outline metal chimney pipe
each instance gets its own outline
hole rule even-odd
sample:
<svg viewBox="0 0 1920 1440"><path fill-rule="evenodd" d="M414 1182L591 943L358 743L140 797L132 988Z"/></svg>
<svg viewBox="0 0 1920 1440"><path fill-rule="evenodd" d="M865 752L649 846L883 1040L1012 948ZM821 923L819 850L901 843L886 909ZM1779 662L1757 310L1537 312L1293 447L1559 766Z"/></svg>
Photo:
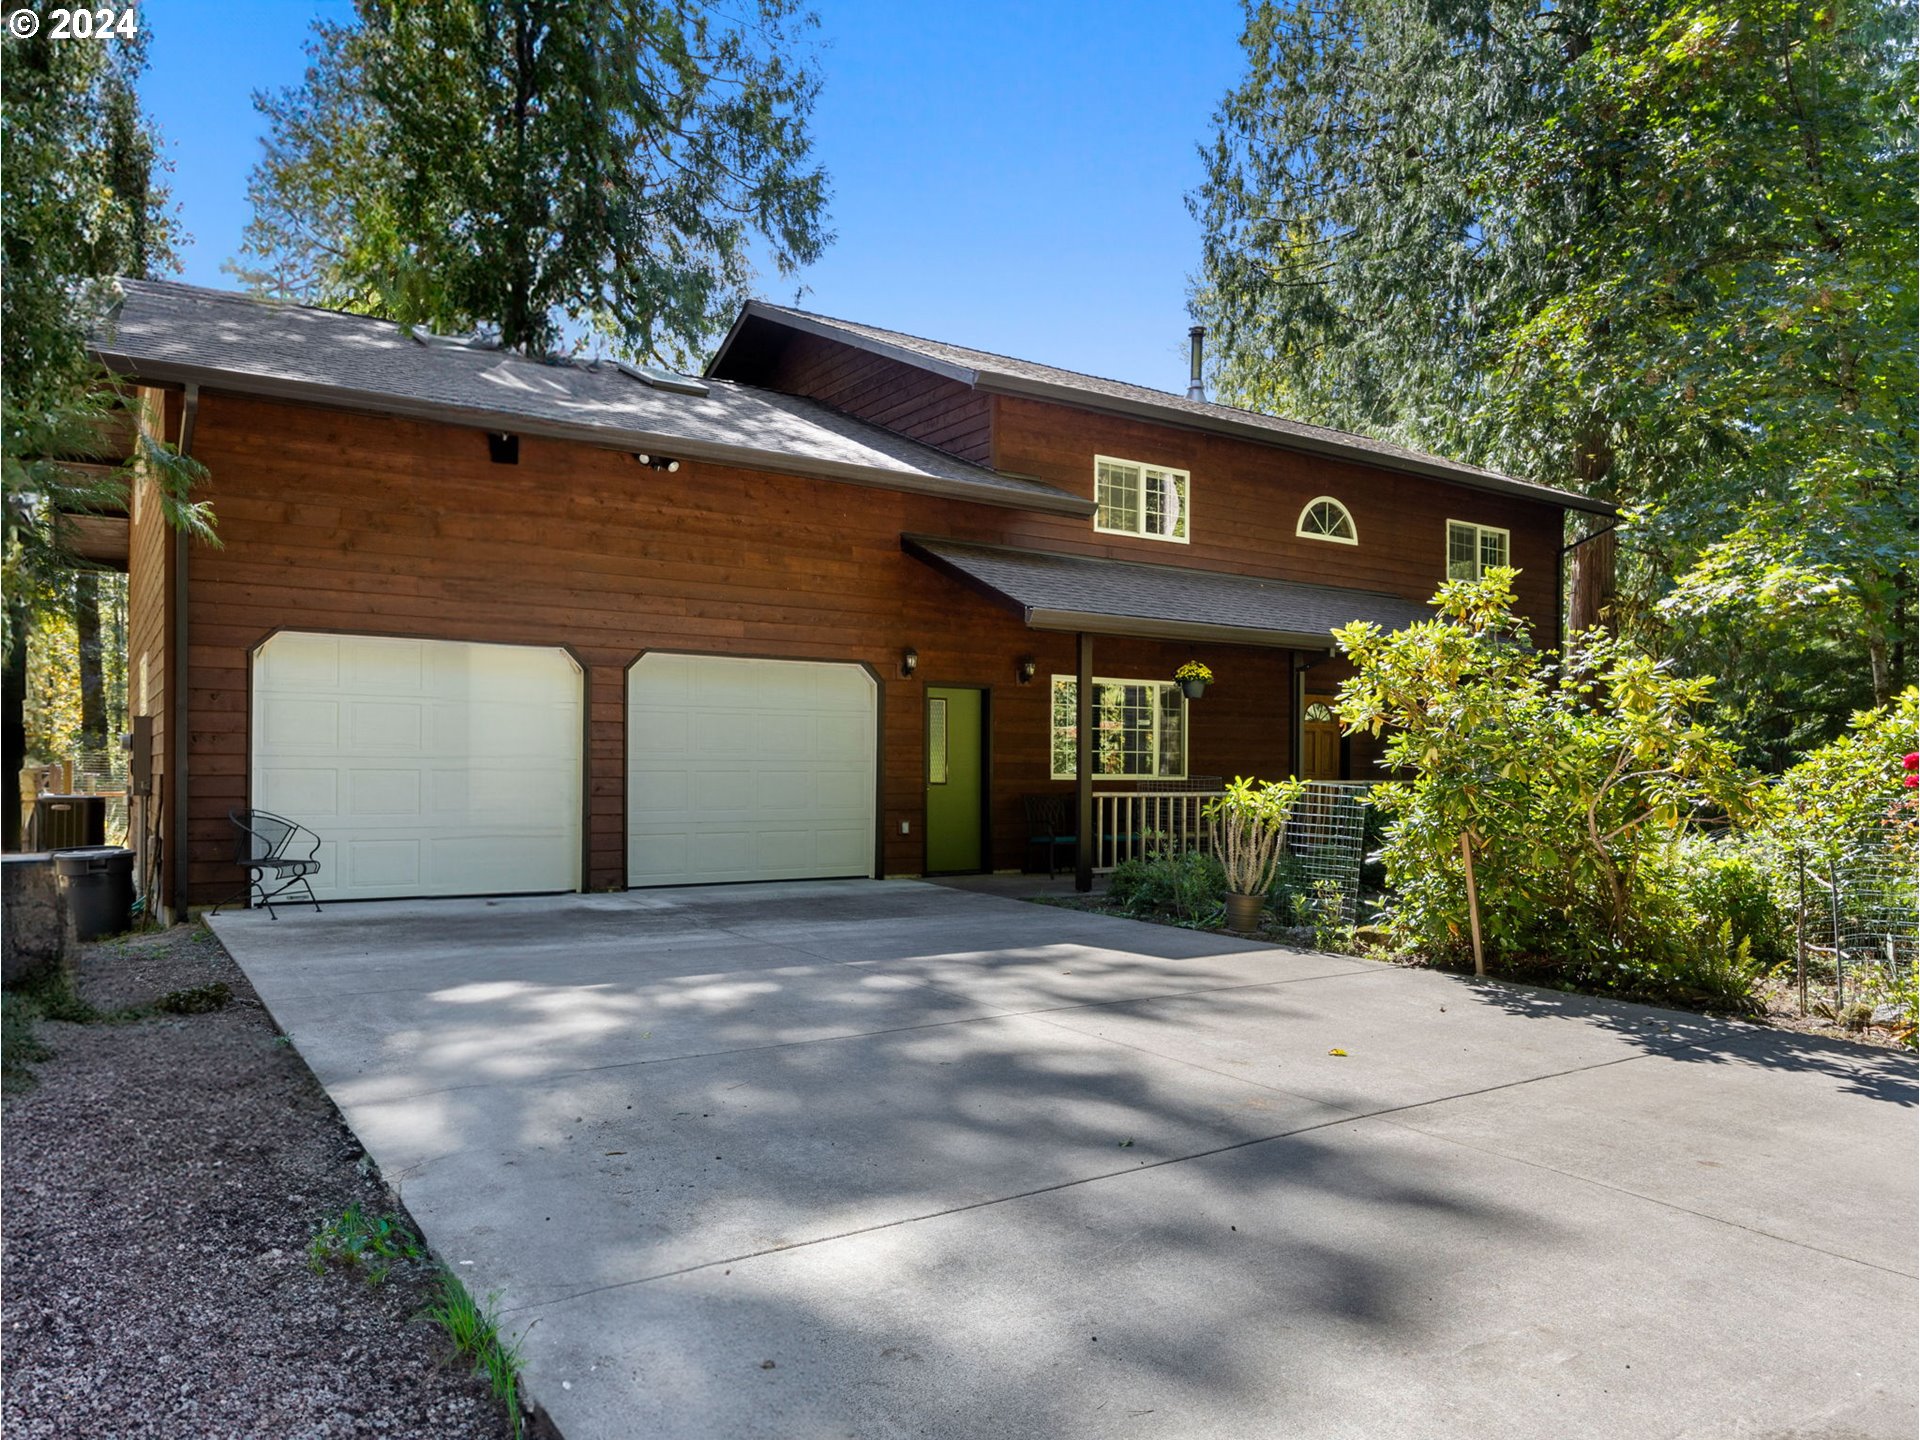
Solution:
<svg viewBox="0 0 1920 1440"><path fill-rule="evenodd" d="M1207 398L1202 372L1204 327L1196 324L1190 328L1190 379L1187 395L1188 400L1205 402Z"/></svg>

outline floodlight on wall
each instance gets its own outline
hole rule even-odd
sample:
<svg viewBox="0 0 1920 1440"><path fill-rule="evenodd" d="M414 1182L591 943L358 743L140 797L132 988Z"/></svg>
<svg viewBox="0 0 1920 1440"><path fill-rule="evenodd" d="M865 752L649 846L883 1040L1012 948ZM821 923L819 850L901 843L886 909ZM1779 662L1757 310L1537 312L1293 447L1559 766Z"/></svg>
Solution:
<svg viewBox="0 0 1920 1440"><path fill-rule="evenodd" d="M677 459L645 453L636 453L634 457L637 462L651 469L673 473L680 469L680 463Z"/></svg>
<svg viewBox="0 0 1920 1440"><path fill-rule="evenodd" d="M1037 665L1033 655L1021 656L1017 662L1017 674L1019 683L1023 685L1031 683L1034 679L1037 672Z"/></svg>
<svg viewBox="0 0 1920 1440"><path fill-rule="evenodd" d="M903 649L901 661L901 673L903 677L911 678L916 672L919 658L917 650L910 646Z"/></svg>

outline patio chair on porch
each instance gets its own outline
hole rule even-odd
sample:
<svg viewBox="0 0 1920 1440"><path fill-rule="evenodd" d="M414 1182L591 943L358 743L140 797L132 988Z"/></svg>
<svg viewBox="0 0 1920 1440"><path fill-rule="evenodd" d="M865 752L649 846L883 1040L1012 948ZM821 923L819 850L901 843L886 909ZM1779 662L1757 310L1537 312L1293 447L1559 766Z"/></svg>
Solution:
<svg viewBox="0 0 1920 1440"><path fill-rule="evenodd" d="M1062 794L1037 793L1024 796L1029 848L1045 847L1049 878L1057 872L1057 850L1063 846L1077 853L1078 833L1073 818L1072 797Z"/></svg>
<svg viewBox="0 0 1920 1440"><path fill-rule="evenodd" d="M271 918L278 919L271 901L291 891L301 892L318 913L321 908L309 880L323 868L316 855L322 840L314 831L284 817L260 810L229 812L229 821L238 829L235 862L248 871L249 887L217 905L214 914L226 905L245 898L249 909L257 904L268 909Z"/></svg>

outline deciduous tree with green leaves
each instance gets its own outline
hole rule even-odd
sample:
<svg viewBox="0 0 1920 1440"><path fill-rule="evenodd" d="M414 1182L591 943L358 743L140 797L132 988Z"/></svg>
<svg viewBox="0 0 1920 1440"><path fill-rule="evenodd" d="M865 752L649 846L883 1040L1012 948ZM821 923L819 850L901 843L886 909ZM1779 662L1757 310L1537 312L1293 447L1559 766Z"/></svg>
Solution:
<svg viewBox="0 0 1920 1440"><path fill-rule="evenodd" d="M258 290L443 331L487 328L507 347L541 355L594 332L623 354L682 361L717 332L750 282L756 246L784 275L817 257L824 245L825 174L812 161L808 122L818 83L804 62L813 16L791 0L750 0L742 7L621 0L587 8L564 0L358 0L352 23L316 22L304 84L255 99L269 129L250 187L254 210L238 272Z"/></svg>
<svg viewBox="0 0 1920 1440"><path fill-rule="evenodd" d="M1563 656L1534 650L1528 624L1513 614L1513 570L1499 567L1480 580L1448 582L1436 595L1437 617L1391 634L1362 623L1335 632L1356 673L1342 687L1338 709L1347 726L1386 738L1385 761L1403 778L1375 787L1372 800L1392 817L1384 858L1390 884L1388 927L1405 946L1443 957L1463 952L1470 929L1463 837L1476 869L1480 918L1490 959L1511 966L1547 965L1582 983L1646 991L1695 970L1703 957L1696 944L1704 917L1689 913L1674 880L1673 844L1703 819L1746 815L1755 782L1737 763L1735 743L1708 718L1711 682L1684 677L1603 631L1576 635Z"/></svg>
<svg viewBox="0 0 1920 1440"><path fill-rule="evenodd" d="M1248 73L1221 106L1192 208L1205 229L1195 308L1219 336L1217 383L1225 398L1380 434L1626 504L1618 627L1647 646L1725 676L1750 754L1773 763L1839 727L1849 709L1897 690L1912 660L1915 408L1914 4L1905 0L1296 0L1251 0L1244 40Z"/></svg>

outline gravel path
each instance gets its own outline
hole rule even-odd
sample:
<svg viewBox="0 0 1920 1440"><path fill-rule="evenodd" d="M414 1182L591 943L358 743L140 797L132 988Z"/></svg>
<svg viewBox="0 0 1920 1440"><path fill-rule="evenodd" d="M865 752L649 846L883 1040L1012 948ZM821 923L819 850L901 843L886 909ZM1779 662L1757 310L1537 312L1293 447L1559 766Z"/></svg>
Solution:
<svg viewBox="0 0 1920 1440"><path fill-rule="evenodd" d="M224 981L234 998L224 1011L116 1024L41 1024L39 1034L55 1053L34 1067L39 1083L0 1107L4 1250L0 1257L0 1424L9 1440L55 1437L500 1437L509 1433L503 1408L446 1353L438 1331L415 1318L432 1284L426 1266L401 1266L378 1288L351 1272L310 1273L305 1247L315 1227L355 1202L374 1213L398 1209L379 1183L358 1170L362 1151L296 1053L281 1042L243 975L208 931L183 925L168 932L85 947L78 969L82 996L102 1009L148 1002L168 991Z"/></svg>

